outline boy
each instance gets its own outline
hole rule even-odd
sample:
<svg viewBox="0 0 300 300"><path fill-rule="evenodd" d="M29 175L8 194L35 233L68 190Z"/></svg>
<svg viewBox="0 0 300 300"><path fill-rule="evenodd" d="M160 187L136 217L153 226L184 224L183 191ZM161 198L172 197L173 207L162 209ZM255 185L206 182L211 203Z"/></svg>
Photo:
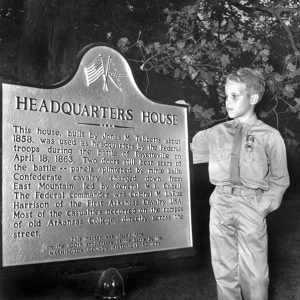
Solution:
<svg viewBox="0 0 300 300"><path fill-rule="evenodd" d="M210 204L210 239L212 264L217 286L218 300L228 300L260 300L268 298L268 287L269 281L267 255L267 238L266 215L279 207L284 193L289 184L289 177L287 167L285 146L283 140L278 131L257 119L254 109L263 96L265 85L264 79L259 71L247 68L243 68L228 76L225 87L226 101L226 109L231 120L199 132L195 135L191 144L191 149L193 153L193 163L209 162L209 176L211 183L216 186L209 200Z"/></svg>

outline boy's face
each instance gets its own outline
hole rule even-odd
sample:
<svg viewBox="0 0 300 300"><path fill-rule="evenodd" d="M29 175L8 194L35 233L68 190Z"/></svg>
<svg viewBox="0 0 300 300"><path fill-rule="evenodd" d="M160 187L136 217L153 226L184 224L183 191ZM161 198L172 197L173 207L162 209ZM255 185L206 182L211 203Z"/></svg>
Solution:
<svg viewBox="0 0 300 300"><path fill-rule="evenodd" d="M228 114L230 118L239 118L240 121L247 120L253 113L255 104L257 103L256 98L257 95L250 96L247 91L246 84L229 80L225 83L226 105L226 109Z"/></svg>

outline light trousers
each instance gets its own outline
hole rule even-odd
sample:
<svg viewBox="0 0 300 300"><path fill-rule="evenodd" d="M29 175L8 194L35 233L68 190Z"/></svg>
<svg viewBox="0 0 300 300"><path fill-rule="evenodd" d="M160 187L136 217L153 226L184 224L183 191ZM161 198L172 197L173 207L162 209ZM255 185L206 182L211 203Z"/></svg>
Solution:
<svg viewBox="0 0 300 300"><path fill-rule="evenodd" d="M260 194L246 195L236 195L229 193L224 193L221 189L217 187L212 194L210 198L210 240L212 265L217 285L218 300L268 300L269 273L268 266L268 247L267 228L265 216L263 216L259 207Z"/></svg>

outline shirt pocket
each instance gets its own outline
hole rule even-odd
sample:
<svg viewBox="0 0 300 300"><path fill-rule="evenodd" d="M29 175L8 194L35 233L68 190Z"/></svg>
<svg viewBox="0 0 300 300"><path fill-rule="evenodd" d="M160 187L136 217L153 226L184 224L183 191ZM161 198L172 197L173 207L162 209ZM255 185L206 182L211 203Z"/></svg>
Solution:
<svg viewBox="0 0 300 300"><path fill-rule="evenodd" d="M219 161L228 160L229 157L230 159L231 151L231 145L223 144L225 145L216 145L215 148L210 149L210 157L212 160Z"/></svg>
<svg viewBox="0 0 300 300"><path fill-rule="evenodd" d="M268 159L263 146L256 142L253 146L250 151L246 151L245 144L242 145L240 156L241 172L241 177L247 181L261 183L268 172Z"/></svg>
<svg viewBox="0 0 300 300"><path fill-rule="evenodd" d="M209 166L209 175L212 182L218 182L218 184L222 184L223 183L228 179L230 166L230 157L231 151L228 149L222 149L222 151L215 152L211 153L210 157Z"/></svg>
<svg viewBox="0 0 300 300"><path fill-rule="evenodd" d="M223 150L218 153L213 153L213 157L216 161L220 161L227 160L230 156L230 151L228 150Z"/></svg>
<svg viewBox="0 0 300 300"><path fill-rule="evenodd" d="M262 164L267 164L268 160L264 149L262 145L261 145L257 142L255 142L250 150L246 150L246 143L243 144L241 150L240 155L242 160L248 163L251 163L256 162Z"/></svg>

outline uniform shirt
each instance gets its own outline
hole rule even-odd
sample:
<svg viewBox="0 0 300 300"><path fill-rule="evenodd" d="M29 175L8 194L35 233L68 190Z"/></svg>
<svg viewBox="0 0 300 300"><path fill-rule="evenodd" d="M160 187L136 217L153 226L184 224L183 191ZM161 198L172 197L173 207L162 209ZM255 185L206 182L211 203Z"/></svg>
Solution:
<svg viewBox="0 0 300 300"><path fill-rule="evenodd" d="M259 120L254 116L246 123L242 124L243 128L243 135L240 156L240 181L243 186L253 189L261 189L263 192L264 205L269 212L275 210L280 205L283 195L289 184L289 176L287 168L286 151L284 142L280 134L275 128L271 127ZM235 129L238 124L237 120L232 120L217 125L209 129L198 132L194 137L191 144L191 149L193 153L193 164L209 162L209 174L210 182L217 186L231 185L230 178L230 159L231 151ZM255 139L249 152L246 149L246 142L248 134Z"/></svg>

